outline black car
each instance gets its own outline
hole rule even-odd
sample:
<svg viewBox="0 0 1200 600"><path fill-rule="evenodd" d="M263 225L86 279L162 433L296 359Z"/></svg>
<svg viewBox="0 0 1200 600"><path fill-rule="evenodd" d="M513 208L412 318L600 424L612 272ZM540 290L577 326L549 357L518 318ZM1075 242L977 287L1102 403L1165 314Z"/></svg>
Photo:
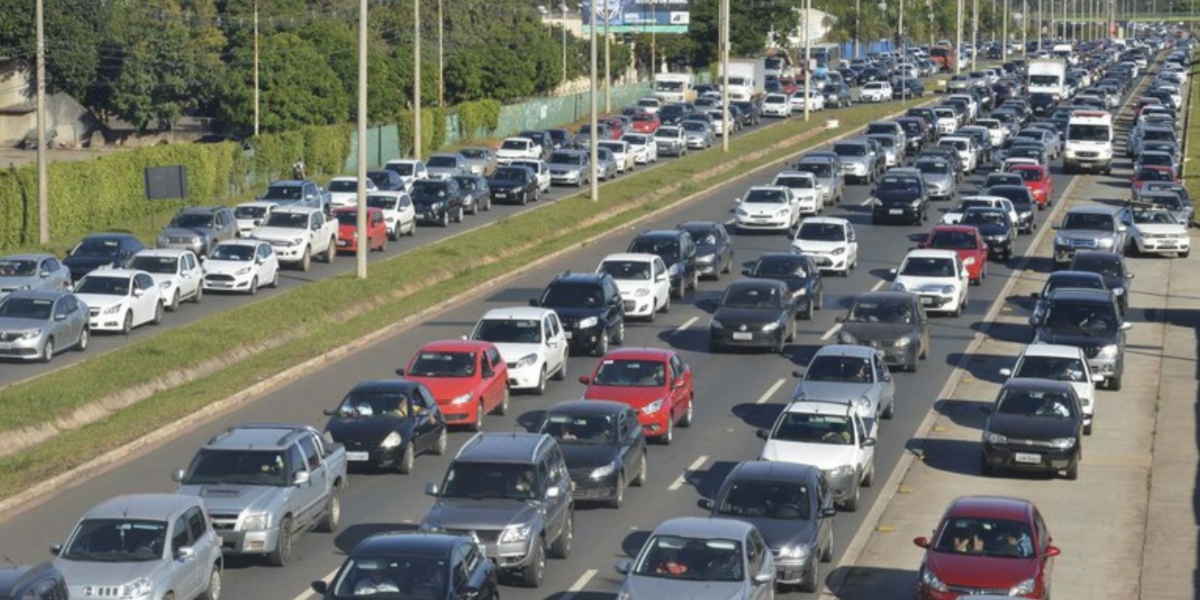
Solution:
<svg viewBox="0 0 1200 600"><path fill-rule="evenodd" d="M1030 189L1023 185L997 185L985 188L980 191L980 195L995 196L1005 198L1011 201L1019 219L1016 226L1018 233L1032 233L1037 226L1034 218L1036 202Z"/></svg>
<svg viewBox="0 0 1200 600"><path fill-rule="evenodd" d="M550 137L552 149L562 149L570 147L572 137L572 133L565 129L547 129L546 132Z"/></svg>
<svg viewBox="0 0 1200 600"><path fill-rule="evenodd" d="M67 585L61 572L50 563L43 563L36 566L17 566L7 567L0 571L0 598L15 600L66 600L69 596Z"/></svg>
<svg viewBox="0 0 1200 600"><path fill-rule="evenodd" d="M1063 344L1083 348L1092 372L1103 375L1107 389L1119 390L1122 383L1126 337L1125 333L1133 325L1124 319L1115 296L1111 291L1073 288L1060 288L1041 298L1040 306L1030 318L1030 324L1035 327L1035 343Z"/></svg>
<svg viewBox="0 0 1200 600"><path fill-rule="evenodd" d="M989 257L996 260L1007 261L1013 256L1013 239L1016 234L1015 227L1008 212L1000 208L982 207L970 207L963 214L959 224L975 226L987 244Z"/></svg>
<svg viewBox="0 0 1200 600"><path fill-rule="evenodd" d="M1051 114L1057 105L1057 100L1052 94L1046 93L1033 93L1028 96L1030 109L1035 116L1042 116Z"/></svg>
<svg viewBox="0 0 1200 600"><path fill-rule="evenodd" d="M356 545L330 581L318 580L312 582L311 588L325 600L337 600L377 595L382 598L419 598L423 600L499 600L496 566L486 556L478 541L467 535L389 532L374 534Z"/></svg>
<svg viewBox="0 0 1200 600"><path fill-rule="evenodd" d="M385 169L379 170L371 170L367 172L367 177L375 184L379 191L404 191L405 187L403 178L397 173L393 171Z"/></svg>
<svg viewBox="0 0 1200 600"><path fill-rule="evenodd" d="M726 288L710 322L709 351L716 353L733 346L766 348L782 354L788 342L795 338L796 328L796 304L788 287L782 281L762 279L736 280Z"/></svg>
<svg viewBox="0 0 1200 600"><path fill-rule="evenodd" d="M663 125L677 125L684 119L691 114L690 105L679 103L672 103L661 107L657 113L660 120Z"/></svg>
<svg viewBox="0 0 1200 600"><path fill-rule="evenodd" d="M413 182L410 196L413 202L417 222L428 223L434 223L446 228L450 222L461 223L464 217L463 195L460 185L453 179L423 179Z"/></svg>
<svg viewBox="0 0 1200 600"><path fill-rule="evenodd" d="M696 262L700 277L718 280L720 275L731 271L733 259L733 249L731 237L723 223L714 221L689 221L677 225L677 229L687 231L691 236L696 245L697 251Z"/></svg>
<svg viewBox="0 0 1200 600"><path fill-rule="evenodd" d="M1006 469L1056 473L1063 472L1068 480L1077 480L1079 463L1082 455L1083 416L1079 398L1069 382L1040 379L1011 378L1005 383L993 404L984 409L989 415L983 430L983 454L981 464L982 473L986 476L1001 468Z"/></svg>
<svg viewBox="0 0 1200 600"><path fill-rule="evenodd" d="M814 310L820 309L823 303L823 279L812 257L808 255L777 252L768 252L759 256L758 260L743 264L743 275L753 278L777 280L784 283L791 294L798 314L807 320L812 320Z"/></svg>
<svg viewBox="0 0 1200 600"><path fill-rule="evenodd" d="M431 392L421 383L400 379L362 381L353 387L337 408L324 411L329 418L324 431L337 443L343 444L348 452L366 452L368 457L367 463L382 468L394 468L404 475L412 472L415 455L426 453L441 455L445 452L447 443L446 422Z"/></svg>
<svg viewBox="0 0 1200 600"><path fill-rule="evenodd" d="M654 254L662 258L667 267L671 280L672 295L677 299L682 299L687 290L695 290L698 284L699 274L697 260L698 248L689 232L678 230L652 230L644 231L636 236L629 246L626 252Z"/></svg>
<svg viewBox="0 0 1200 600"><path fill-rule="evenodd" d="M939 146L929 146L919 152L916 158L917 161L927 158L933 158L946 160L951 162L954 166L957 181L961 181L963 177L964 166L961 157L955 149L951 147Z"/></svg>
<svg viewBox="0 0 1200 600"><path fill-rule="evenodd" d="M931 107L915 107L907 110L904 116L922 118L927 125L927 129L932 135L930 141L932 141L932 137L936 137L937 116Z"/></svg>
<svg viewBox="0 0 1200 600"><path fill-rule="evenodd" d="M589 352L596 356L602 356L607 353L610 342L620 345L624 342L625 311L618 287L611 275L604 273L573 273L568 271L560 274L549 284L539 297L530 299L530 306L549 308L555 311L559 318L571 348L571 354Z"/></svg>
<svg viewBox="0 0 1200 600"><path fill-rule="evenodd" d="M775 558L775 585L781 588L794 585L806 592L815 592L823 581L819 574L819 562L831 562L834 551L833 522L837 512L824 474L817 467L796 463L748 461L736 464L726 477L713 499L701 499L697 503L714 518L730 518L750 523L758 529Z"/></svg>
<svg viewBox="0 0 1200 600"><path fill-rule="evenodd" d="M921 172L914 169L891 169L881 178L872 193L872 223L901 220L919 225L928 219L929 196Z"/></svg>
<svg viewBox="0 0 1200 600"><path fill-rule="evenodd" d="M758 125L761 120L761 113L759 103L751 101L735 101L730 103L732 107L737 108L740 112L740 122L743 127Z"/></svg>
<svg viewBox="0 0 1200 600"><path fill-rule="evenodd" d="M1030 322L1035 323L1038 315L1044 312L1047 300L1055 290L1062 288L1077 288L1107 291L1107 287L1102 276L1097 273L1063 270L1050 272L1040 292L1031 292L1030 297L1037 301L1034 308Z"/></svg>
<svg viewBox="0 0 1200 600"><path fill-rule="evenodd" d="M835 320L842 325L838 334L838 343L870 346L878 351L886 364L895 365L915 373L918 369L919 360L927 358L930 344L930 333L929 320L918 295L908 292L886 291L865 292L856 296L848 314Z"/></svg>
<svg viewBox="0 0 1200 600"><path fill-rule="evenodd" d="M915 154L921 150L925 145L930 131L924 118L907 116L895 119L903 128L906 135L907 154Z"/></svg>
<svg viewBox="0 0 1200 600"><path fill-rule="evenodd" d="M830 82L825 84L821 89L821 92L824 97L824 104L825 108L834 107L840 108L851 105L853 100L851 90L849 85L845 83Z"/></svg>
<svg viewBox="0 0 1200 600"><path fill-rule="evenodd" d="M893 79L892 85L894 97L923 97L925 93L925 88L920 79L912 78L898 78Z"/></svg>
<svg viewBox="0 0 1200 600"><path fill-rule="evenodd" d="M626 488L630 485L641 486L647 482L648 464L647 442L636 411L624 403L601 400L577 400L561 402L550 407L544 415L537 431L554 437L562 452L573 484L572 495L576 501L602 501L612 508L618 508L622 505ZM616 363L604 363L600 368L596 378L603 378L606 368L620 369Z"/></svg>
<svg viewBox="0 0 1200 600"><path fill-rule="evenodd" d="M121 267L137 252L145 248L144 244L133 235L117 233L90 234L69 251L62 262L70 270L72 279L77 281L98 267L110 265Z"/></svg>
<svg viewBox="0 0 1200 600"><path fill-rule="evenodd" d="M1127 269L1124 259L1121 254L1107 251L1087 250L1076 251L1069 267L1069 271L1097 273L1104 281L1105 287L1115 294L1119 306L1123 312L1127 309L1131 283L1135 275Z"/></svg>
<svg viewBox="0 0 1200 600"><path fill-rule="evenodd" d="M463 195L463 204L467 213L473 215L477 214L480 210L489 211L491 207L491 198L490 189L486 178L480 175L472 174L456 175L452 178L458 183Z"/></svg>
<svg viewBox="0 0 1200 600"><path fill-rule="evenodd" d="M540 189L536 174L530 169L526 167L510 166L503 166L496 169L487 181L493 202L512 202L523 205L531 201L537 201L540 196Z"/></svg>

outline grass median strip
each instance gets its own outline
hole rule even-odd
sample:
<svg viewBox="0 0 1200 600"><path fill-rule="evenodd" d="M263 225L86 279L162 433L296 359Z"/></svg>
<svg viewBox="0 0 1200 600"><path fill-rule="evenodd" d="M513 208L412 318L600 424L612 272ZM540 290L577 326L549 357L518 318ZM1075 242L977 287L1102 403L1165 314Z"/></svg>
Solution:
<svg viewBox="0 0 1200 600"><path fill-rule="evenodd" d="M730 154L709 150L603 186L599 204L576 197L511 217L468 235L422 247L397 259L374 264L370 280L340 277L307 285L279 297L226 311L215 317L151 338L0 392L0 421L9 435L19 428L47 427L48 422L60 421L52 440L0 459L0 496L7 497L44 478L64 472L113 447L126 443L293 365L351 341L505 274L544 255L576 245L579 240L622 226L651 210L677 203L693 192L797 151L800 135L806 145L827 139L899 109L899 104L857 106L836 113L844 128L823 130L824 119L816 114L809 124L796 120L730 140ZM99 418L70 421L98 401L158 381L158 389L141 400L115 410L97 411ZM191 377L178 375L182 368L206 363L220 366Z"/></svg>
<svg viewBox="0 0 1200 600"><path fill-rule="evenodd" d="M1193 66L1189 80L1191 88L1188 96L1189 104L1186 124L1184 148L1185 152L1183 171L1183 179L1190 198L1195 202L1200 196L1200 103L1194 100L1200 92L1200 62Z"/></svg>

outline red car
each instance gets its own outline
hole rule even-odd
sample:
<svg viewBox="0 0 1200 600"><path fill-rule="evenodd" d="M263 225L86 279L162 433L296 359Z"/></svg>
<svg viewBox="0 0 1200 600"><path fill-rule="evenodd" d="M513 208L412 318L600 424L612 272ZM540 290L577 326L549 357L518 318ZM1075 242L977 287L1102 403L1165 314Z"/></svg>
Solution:
<svg viewBox="0 0 1200 600"><path fill-rule="evenodd" d="M615 116L601 116L598 120L609 124L610 139L615 140L619 140L626 133L624 121L620 118Z"/></svg>
<svg viewBox="0 0 1200 600"><path fill-rule="evenodd" d="M509 399L507 366L496 347L491 342L471 340L447 340L427 343L420 348L407 367L395 370L398 375L425 385L433 395L448 425L464 425L473 431L482 431L484 413L503 415L508 411Z"/></svg>
<svg viewBox="0 0 1200 600"><path fill-rule="evenodd" d="M1059 548L1051 545L1052 539L1037 508L1027 500L1003 497L981 496L959 497L951 503L931 539L919 536L913 542L927 551L918 572L918 599L923 600L953 600L980 594L1042 599L1050 598L1050 583L1054 557L1060 554Z"/></svg>
<svg viewBox="0 0 1200 600"><path fill-rule="evenodd" d="M357 209L352 207L338 209L333 213L339 224L338 230L337 251L351 253L357 251ZM386 250L388 237L387 228L382 211L376 208L368 208L367 228L368 250Z"/></svg>
<svg viewBox="0 0 1200 600"><path fill-rule="evenodd" d="M1130 176L1133 190L1135 196L1141 188L1146 182L1154 181L1171 182L1178 183L1178 177L1173 167L1161 165L1144 165Z"/></svg>
<svg viewBox="0 0 1200 600"><path fill-rule="evenodd" d="M580 382L588 386L583 396L583 400L611 400L626 404L637 410L639 420L647 438L656 438L664 444L672 442L674 426L688 427L692 424L694 395L692 372L676 352L668 349L640 348L629 348L611 351L604 355L592 376L580 376Z"/></svg>
<svg viewBox="0 0 1200 600"><path fill-rule="evenodd" d="M1135 121L1141 114L1142 110L1148 106L1157 106L1162 104L1162 101L1157 98L1147 97L1139 99L1135 106L1135 110L1134 117Z"/></svg>
<svg viewBox="0 0 1200 600"><path fill-rule="evenodd" d="M781 88L782 92L790 96L801 89L801 85L794 77L782 77L777 80Z"/></svg>
<svg viewBox="0 0 1200 600"><path fill-rule="evenodd" d="M1047 167L1040 165L1019 164L1011 166L1009 171L1021 175L1024 184L1030 191L1040 211L1051 205L1054 189L1052 177Z"/></svg>
<svg viewBox="0 0 1200 600"><path fill-rule="evenodd" d="M632 131L644 134L653 134L661 125L661 121L656 114L644 112L640 112L632 116Z"/></svg>
<svg viewBox="0 0 1200 600"><path fill-rule="evenodd" d="M970 282L979 285L986 276L986 267L989 254L988 246L975 226L965 225L939 225L933 227L925 239L917 245L922 249L944 249L956 251L967 270Z"/></svg>

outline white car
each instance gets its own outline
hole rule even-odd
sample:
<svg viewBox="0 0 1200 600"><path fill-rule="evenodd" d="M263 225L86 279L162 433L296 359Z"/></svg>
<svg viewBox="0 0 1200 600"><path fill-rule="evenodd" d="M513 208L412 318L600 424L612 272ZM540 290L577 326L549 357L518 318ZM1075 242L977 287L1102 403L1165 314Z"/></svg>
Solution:
<svg viewBox="0 0 1200 600"><path fill-rule="evenodd" d="M631 133L622 136L621 140L629 144L629 151L634 157L635 164L645 164L656 163L658 159L657 145L653 135L649 134Z"/></svg>
<svg viewBox="0 0 1200 600"><path fill-rule="evenodd" d="M802 215L814 215L823 211L824 205L821 198L821 193L816 181L815 175L809 172L795 171L785 171L777 175L770 185L790 188L797 200L798 212Z"/></svg>
<svg viewBox="0 0 1200 600"><path fill-rule="evenodd" d="M810 91L808 105L809 112L823 110L824 106L824 96L817 87L813 87ZM792 94L790 99L792 114L801 113L805 110L805 96L803 87Z"/></svg>
<svg viewBox="0 0 1200 600"><path fill-rule="evenodd" d="M247 239L226 241L217 245L204 261L204 286L205 290L224 291L236 291L254 295L261 286L278 287L280 264L271 244L261 240Z"/></svg>
<svg viewBox="0 0 1200 600"><path fill-rule="evenodd" d="M940 139L937 144L938 147L945 147L954 149L957 153L963 166L963 170L964 174L970 174L975 172L979 165L977 164L978 154L975 150L974 138L964 136L948 135Z"/></svg>
<svg viewBox="0 0 1200 600"><path fill-rule="evenodd" d="M413 183L418 180L428 178L428 171L424 161L412 159L395 159L387 162L383 168L395 172L400 175L406 191L411 191Z"/></svg>
<svg viewBox="0 0 1200 600"><path fill-rule="evenodd" d="M1190 253L1190 238L1186 225L1179 222L1168 210L1138 206L1122 212L1122 221L1128 229L1129 241L1128 250L1139 253L1170 254L1178 253L1179 257L1188 257Z"/></svg>
<svg viewBox="0 0 1200 600"><path fill-rule="evenodd" d="M634 170L636 164L634 155L631 151L628 143L620 140L606 140L597 142L598 147L607 148L612 154L617 167L618 174Z"/></svg>
<svg viewBox="0 0 1200 600"><path fill-rule="evenodd" d="M408 193L396 191L380 191L367 196L367 207L379 209L383 214L387 229L389 239L395 241L402 235L413 235L416 228L415 209Z"/></svg>
<svg viewBox="0 0 1200 600"><path fill-rule="evenodd" d="M333 177L326 187L330 194L330 204L333 209L352 206L356 205L357 197L357 190L358 182L356 177ZM366 189L367 193L379 192L378 188L372 180L368 178L366 181Z"/></svg>
<svg viewBox="0 0 1200 600"><path fill-rule="evenodd" d="M167 311L176 311L183 300L199 303L203 295L202 279L204 274L199 259L191 250L175 249L143 249L133 256L127 266L131 269L144 271L150 274L155 283L161 287Z"/></svg>
<svg viewBox="0 0 1200 600"><path fill-rule="evenodd" d="M801 222L792 243L791 252L801 254L807 254L813 256L818 268L845 276L853 269L857 267L858 245L854 227L847 219L835 217L808 217Z"/></svg>
<svg viewBox="0 0 1200 600"><path fill-rule="evenodd" d="M537 178L539 191L541 193L549 192L552 181L548 163L540 159L514 159L506 163L511 166L523 166L528 168L534 172Z"/></svg>
<svg viewBox="0 0 1200 600"><path fill-rule="evenodd" d="M658 312L666 313L670 310L671 284L668 269L661 257L647 253L619 253L606 256L600 263L596 273L608 273L616 281L624 306L626 317L637 318L645 318L653 322Z"/></svg>
<svg viewBox="0 0 1200 600"><path fill-rule="evenodd" d="M860 91L859 98L859 102L881 102L893 100L893 89L889 82L875 81L864 85Z"/></svg>
<svg viewBox="0 0 1200 600"><path fill-rule="evenodd" d="M740 231L758 230L763 231L780 231L788 234L797 224L800 216L797 198L788 186L752 186L743 197L735 200L738 205L735 211L735 226Z"/></svg>
<svg viewBox="0 0 1200 600"><path fill-rule="evenodd" d="M160 324L165 309L161 286L156 284L149 273L139 270L106 268L102 267L89 273L77 282L74 289L76 295L89 309L89 330L94 331L113 331L127 334L134 328L149 323Z"/></svg>
<svg viewBox="0 0 1200 600"><path fill-rule="evenodd" d="M569 348L563 328L557 315L552 309L535 307L512 307L489 310L477 323L470 339L493 342L508 366L509 390L529 390L538 395L545 393L547 379L551 377L560 380L565 378Z"/></svg>
<svg viewBox="0 0 1200 600"><path fill-rule="evenodd" d="M861 487L870 487L874 482L876 437L878 429L878 419L862 419L853 406L845 402L803 401L790 402L779 416L770 430L758 430L757 435L766 441L760 455L760 460L813 465L823 472L834 501L848 512L857 511L859 504Z"/></svg>
<svg viewBox="0 0 1200 600"><path fill-rule="evenodd" d="M892 291L907 292L916 294L927 311L949 313L959 317L966 307L968 300L969 277L966 268L955 250L919 249L910 251L899 268L891 270L895 276L891 287Z"/></svg>
<svg viewBox="0 0 1200 600"><path fill-rule="evenodd" d="M958 117L954 110L949 108L939 108L935 107L933 110L936 117L936 126L938 135L945 135L952 134L958 127Z"/></svg>
<svg viewBox="0 0 1200 600"><path fill-rule="evenodd" d="M789 117L792 113L792 104L788 95L780 93L772 93L766 95L761 106L760 111L763 116L779 117Z"/></svg>
<svg viewBox="0 0 1200 600"><path fill-rule="evenodd" d="M234 213L237 224L239 237L248 237L269 215L274 209L280 206L279 202L271 201L253 201L239 204L234 209Z"/></svg>
<svg viewBox="0 0 1200 600"><path fill-rule="evenodd" d="M1074 346L1034 343L1025 347L1013 368L1004 368L999 371L1001 376L1008 377L1045 379L1069 382L1079 398L1084 418L1084 434L1089 436L1092 432L1096 400L1096 383L1104 382L1104 376L1100 374L1093 374L1082 348Z"/></svg>
<svg viewBox="0 0 1200 600"><path fill-rule="evenodd" d="M980 195L963 196L958 205L943 213L940 224L953 225L959 224L965 211L973 207L999 208L1006 211L1015 228L1020 221L1018 212L1012 202L1007 198L998 196Z"/></svg>
<svg viewBox="0 0 1200 600"><path fill-rule="evenodd" d="M523 159L538 159L542 158L543 152L543 148L531 139L522 137L511 137L503 140L496 152L497 159L499 164L504 165L508 164L514 160Z"/></svg>
<svg viewBox="0 0 1200 600"><path fill-rule="evenodd" d="M636 103L638 110L651 114L656 114L660 109L662 105L662 101L658 98L651 96L649 97L644 97L639 99Z"/></svg>
<svg viewBox="0 0 1200 600"><path fill-rule="evenodd" d="M983 127L988 130L990 141L994 148L999 148L1003 146L1008 137L1009 132L998 119L978 119L974 125Z"/></svg>

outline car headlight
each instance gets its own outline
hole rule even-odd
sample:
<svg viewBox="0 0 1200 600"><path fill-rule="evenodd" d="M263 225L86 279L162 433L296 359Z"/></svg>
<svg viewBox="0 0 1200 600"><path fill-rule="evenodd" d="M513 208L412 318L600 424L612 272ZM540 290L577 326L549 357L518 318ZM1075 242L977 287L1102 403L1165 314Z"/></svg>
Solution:
<svg viewBox="0 0 1200 600"><path fill-rule="evenodd" d="M292 240L291 240L289 245L294 246L296 246L303 245L305 240L299 237Z"/></svg>
<svg viewBox="0 0 1200 600"><path fill-rule="evenodd" d="M153 585L150 579L143 577L121 585L121 598L136 598L146 596L152 593L153 589Z"/></svg>
<svg viewBox="0 0 1200 600"><path fill-rule="evenodd" d="M1029 594L1033 592L1036 586L1036 580L1032 578L1021 581L1010 589L1008 593L1009 596L1017 596Z"/></svg>
<svg viewBox="0 0 1200 600"><path fill-rule="evenodd" d="M1102 238L1098 240L1100 246L1105 248L1109 248L1113 247L1114 243L1114 239L1105 237L1107 238Z"/></svg>
<svg viewBox="0 0 1200 600"><path fill-rule="evenodd" d="M761 327L761 331L765 332L769 332L774 331L780 327L779 321L765 324Z"/></svg>
<svg viewBox="0 0 1200 600"><path fill-rule="evenodd" d="M715 329L724 329L724 325L718 320L713 317L710 321L710 328Z"/></svg>
<svg viewBox="0 0 1200 600"><path fill-rule="evenodd" d="M538 356L536 353L532 353L525 356L518 360L515 365L515 368L521 368L531 366L535 364L538 360Z"/></svg>
<svg viewBox="0 0 1200 600"><path fill-rule="evenodd" d="M748 213L742 209L740 208L735 210L735 215L739 217L747 217Z"/></svg>
<svg viewBox="0 0 1200 600"><path fill-rule="evenodd" d="M809 549L808 546L800 545L783 546L778 553L780 558L801 560L806 558L809 553Z"/></svg>
<svg viewBox="0 0 1200 600"><path fill-rule="evenodd" d="M237 276L249 274L252 270L251 267L243 267L235 272L234 275Z"/></svg>
<svg viewBox="0 0 1200 600"><path fill-rule="evenodd" d="M258 531L270 529L271 525L271 513L249 513L242 519L241 528L244 531Z"/></svg>
<svg viewBox="0 0 1200 600"><path fill-rule="evenodd" d="M1057 246L1070 246L1070 240L1064 236L1058 235L1054 237L1054 244Z"/></svg>
<svg viewBox="0 0 1200 600"><path fill-rule="evenodd" d="M840 247L836 248L831 251L831 255L835 256L844 254L847 250L843 247Z"/></svg>
<svg viewBox="0 0 1200 600"><path fill-rule="evenodd" d="M1065 450L1073 448L1076 443L1076 438L1055 438L1050 441L1050 445L1055 448Z"/></svg>
<svg viewBox="0 0 1200 600"><path fill-rule="evenodd" d="M615 466L614 462L609 464L595 469L590 473L590 479L597 480L610 476L615 470Z"/></svg>
<svg viewBox="0 0 1200 600"><path fill-rule="evenodd" d="M160 287L164 289L170 289L173 284L173 282L169 280L167 280L159 283Z"/></svg>
<svg viewBox="0 0 1200 600"><path fill-rule="evenodd" d="M710 264L715 261L716 255L714 254L706 254L695 257L698 264ZM786 211L784 211L780 214L786 215Z"/></svg>
<svg viewBox="0 0 1200 600"><path fill-rule="evenodd" d="M1007 437L1004 435L992 432L987 432L984 434L984 438L987 443L996 444L1002 444L1007 443Z"/></svg>
<svg viewBox="0 0 1200 600"><path fill-rule="evenodd" d="M951 294L955 291L955 287L951 285L946 285L941 288L942 295L943 294L947 294L945 295Z"/></svg>
<svg viewBox="0 0 1200 600"><path fill-rule="evenodd" d="M871 402L869 398L864 395L855 401L855 407L858 412L863 414L867 414L870 409Z"/></svg>
<svg viewBox="0 0 1200 600"><path fill-rule="evenodd" d="M923 584L939 592L944 592L948 589L940 579L928 569L923 569L921 575L921 580Z"/></svg>
<svg viewBox="0 0 1200 600"><path fill-rule="evenodd" d="M505 527L499 538L499 543L512 543L525 541L530 535L532 531L532 525L528 524L513 524Z"/></svg>
<svg viewBox="0 0 1200 600"><path fill-rule="evenodd" d="M156 240L156 245L160 246L164 246L169 244L169 238L165 236L159 236Z"/></svg>
<svg viewBox="0 0 1200 600"><path fill-rule="evenodd" d="M595 316L591 316L580 320L577 324L577 329L587 329L595 327L599 324L599 319Z"/></svg>
<svg viewBox="0 0 1200 600"><path fill-rule="evenodd" d="M776 216L782 217L783 216L788 216L790 212L790 209L785 208L783 209L779 209L776 214Z"/></svg>
<svg viewBox="0 0 1200 600"><path fill-rule="evenodd" d="M123 307L123 305L119 303L111 306L104 310L102 314L115 314L121 311Z"/></svg>
<svg viewBox="0 0 1200 600"><path fill-rule="evenodd" d="M664 398L660 398L648 404L642 408L642 413L648 415L653 414L659 411L662 407L664 402Z"/></svg>
<svg viewBox="0 0 1200 600"><path fill-rule="evenodd" d="M898 347L902 347L910 345L914 342L914 337L906 335L899 338L893 342L894 346Z"/></svg>
<svg viewBox="0 0 1200 600"><path fill-rule="evenodd" d="M833 469L830 473L830 478L833 479L848 477L854 474L855 470L854 466L846 464L848 465L842 465Z"/></svg>
<svg viewBox="0 0 1200 600"><path fill-rule="evenodd" d="M1098 354L1098 358L1114 358L1118 356L1120 349L1118 345L1114 344L1110 344L1101 348Z"/></svg>
<svg viewBox="0 0 1200 600"><path fill-rule="evenodd" d="M385 449L396 448L401 444L402 438L398 432L393 431L380 443L380 447Z"/></svg>
<svg viewBox="0 0 1200 600"><path fill-rule="evenodd" d="M471 400L471 393L466 393L468 394L463 394L452 399L450 403L453 405L459 405L464 404Z"/></svg>
<svg viewBox="0 0 1200 600"><path fill-rule="evenodd" d="M974 265L976 262L976 258L972 256L973 257L968 257L963 261L964 265L969 266Z"/></svg>
<svg viewBox="0 0 1200 600"><path fill-rule="evenodd" d="M651 289L647 288L639 288L633 293L637 297L644 297L650 294Z"/></svg>
<svg viewBox="0 0 1200 600"><path fill-rule="evenodd" d="M891 286L892 291L903 292L907 290L902 282L893 282Z"/></svg>

